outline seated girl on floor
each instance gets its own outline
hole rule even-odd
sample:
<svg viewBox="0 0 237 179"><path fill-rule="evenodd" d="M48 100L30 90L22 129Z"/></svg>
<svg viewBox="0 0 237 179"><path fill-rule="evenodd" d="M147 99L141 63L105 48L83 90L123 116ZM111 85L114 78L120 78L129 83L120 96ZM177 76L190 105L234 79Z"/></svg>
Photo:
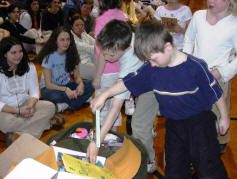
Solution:
<svg viewBox="0 0 237 179"><path fill-rule="evenodd" d="M49 39L38 55L37 58L43 68L43 73L42 73L40 86L43 99L48 100L56 104L57 111L60 112L68 108L68 107L72 110L76 110L80 108L91 96L94 91L90 80L82 80L80 75L79 66L80 60L72 34L64 27L57 27L53 32ZM70 80L70 75L72 75L73 81Z"/></svg>
<svg viewBox="0 0 237 179"><path fill-rule="evenodd" d="M28 63L28 58L23 46L19 40L13 37L6 37L1 41L0 46L0 79L1 83L0 88L0 129L3 133L7 134L7 142L8 146L12 141L9 141L8 138L10 139L12 134L19 135L24 133L28 133L32 135L37 138L40 138L44 130L50 129L52 119L55 113L55 108L54 104L48 101L39 100L39 90L37 74L36 69L33 63Z"/></svg>

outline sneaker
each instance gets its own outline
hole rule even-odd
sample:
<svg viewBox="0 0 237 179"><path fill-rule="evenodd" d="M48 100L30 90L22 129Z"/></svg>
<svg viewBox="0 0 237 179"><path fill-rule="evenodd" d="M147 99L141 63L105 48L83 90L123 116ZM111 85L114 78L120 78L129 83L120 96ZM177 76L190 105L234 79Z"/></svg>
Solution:
<svg viewBox="0 0 237 179"><path fill-rule="evenodd" d="M66 103L57 103L56 106L57 108L57 112L62 112L68 108L70 106Z"/></svg>
<svg viewBox="0 0 237 179"><path fill-rule="evenodd" d="M147 171L148 173L152 173L156 171L157 169L157 165L155 160L151 161L150 160L147 164Z"/></svg>
<svg viewBox="0 0 237 179"><path fill-rule="evenodd" d="M51 120L50 119L50 123L51 127L55 126L53 127L59 127L59 128L63 126L65 124L65 120L62 114L58 113L57 112Z"/></svg>
<svg viewBox="0 0 237 179"><path fill-rule="evenodd" d="M226 150L227 146L227 144L219 144L220 152L220 154L224 154Z"/></svg>
<svg viewBox="0 0 237 179"><path fill-rule="evenodd" d="M152 130L152 136L154 139L157 135L157 133L153 128Z"/></svg>
<svg viewBox="0 0 237 179"><path fill-rule="evenodd" d="M133 115L133 114L135 110L135 103L132 97L129 98L131 99L126 100L125 103L125 114L128 115Z"/></svg>

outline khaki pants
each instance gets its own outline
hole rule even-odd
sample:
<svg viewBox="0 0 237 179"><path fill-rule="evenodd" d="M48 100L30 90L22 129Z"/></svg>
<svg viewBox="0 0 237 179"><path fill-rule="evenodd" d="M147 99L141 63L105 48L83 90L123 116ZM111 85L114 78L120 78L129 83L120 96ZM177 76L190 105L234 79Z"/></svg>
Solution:
<svg viewBox="0 0 237 179"><path fill-rule="evenodd" d="M148 152L150 161L153 161L155 158L155 152L153 148L153 139L152 134L153 124L157 114L158 110L159 110L158 103L152 90L139 96L136 102L136 107L135 112L132 117L132 121L131 123L133 135L133 137L140 139L146 148L147 152Z"/></svg>
<svg viewBox="0 0 237 179"><path fill-rule="evenodd" d="M37 138L40 138L44 130L46 130L50 128L50 121L53 116L54 116L55 112L55 106L53 103L46 101L40 100L36 103L35 108L35 112L33 116L34 117L28 118L18 117L14 114L4 112L0 112L0 130L4 133L11 132L16 133L20 135L24 133L28 133Z"/></svg>
<svg viewBox="0 0 237 179"><path fill-rule="evenodd" d="M216 104L214 104L212 108L212 110L215 114L217 117L216 125L217 127L218 140L220 144L225 144L229 142L230 140L230 130L228 130L228 131L224 136L219 134L219 129L218 124L221 118L220 111L218 109ZM230 96L231 86L231 82L223 82L220 80L218 80L219 83L223 91L223 95L225 99L227 107L227 110L229 113L230 109Z"/></svg>

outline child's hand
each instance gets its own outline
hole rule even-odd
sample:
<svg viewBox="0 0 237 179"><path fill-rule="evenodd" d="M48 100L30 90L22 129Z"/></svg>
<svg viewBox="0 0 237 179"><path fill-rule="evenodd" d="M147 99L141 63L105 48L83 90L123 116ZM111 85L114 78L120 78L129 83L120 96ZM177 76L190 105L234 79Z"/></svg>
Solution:
<svg viewBox="0 0 237 179"><path fill-rule="evenodd" d="M28 118L33 116L33 111L32 107L31 107L27 105L20 107L20 115L23 117Z"/></svg>
<svg viewBox="0 0 237 179"><path fill-rule="evenodd" d="M32 117L35 111L35 108L32 106L28 104L27 106L29 107L30 113L29 113Z"/></svg>
<svg viewBox="0 0 237 179"><path fill-rule="evenodd" d="M76 99L77 97L77 95L74 91L67 87L65 92L69 99Z"/></svg>
<svg viewBox="0 0 237 179"><path fill-rule="evenodd" d="M83 94L84 92L84 84L82 81L77 87L75 91L76 91L77 97L79 94L79 96Z"/></svg>
<svg viewBox="0 0 237 179"><path fill-rule="evenodd" d="M214 67L210 69L212 70L211 71L212 75L216 78L215 79L219 80L221 77L221 75L218 69L216 68L218 67Z"/></svg>
<svg viewBox="0 0 237 179"><path fill-rule="evenodd" d="M100 83L101 79L99 78L94 78L92 82L92 86L96 89L97 89L101 88Z"/></svg>
<svg viewBox="0 0 237 179"><path fill-rule="evenodd" d="M89 163L95 164L96 162L96 160L99 148L97 148L95 142L90 142L90 144L88 146L87 151L86 158Z"/></svg>
<svg viewBox="0 0 237 179"><path fill-rule="evenodd" d="M90 106L92 110L92 111L94 114L96 110L100 110L104 105L106 98L103 97L103 94L100 95L93 99L90 103L91 103Z"/></svg>
<svg viewBox="0 0 237 179"><path fill-rule="evenodd" d="M225 135L228 130L230 125L230 121L229 117L223 118L222 116L221 118L218 125L219 125L219 131L220 135Z"/></svg>

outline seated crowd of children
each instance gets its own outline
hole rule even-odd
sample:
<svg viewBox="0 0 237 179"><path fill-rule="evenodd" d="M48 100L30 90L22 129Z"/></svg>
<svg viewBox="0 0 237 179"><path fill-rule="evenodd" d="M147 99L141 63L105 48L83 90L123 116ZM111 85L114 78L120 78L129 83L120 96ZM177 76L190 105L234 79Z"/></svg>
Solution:
<svg viewBox="0 0 237 179"><path fill-rule="evenodd" d="M120 111L125 102L136 96L136 107L131 117L132 136L139 139L144 144L149 156L147 160L147 173L153 173L157 168L153 146L153 125L156 115L160 114L166 118L165 159L166 163L165 172L166 178L188 178L191 162L200 178L228 178L219 154L224 152L230 137L229 125L230 81L237 72L237 60L233 53L237 51L237 38L235 34L237 27L237 2L233 0L219 0L215 1L207 0L207 9L196 11L193 16L189 6L182 4L182 0L156 0L150 1L128 0L69 0L62 2L58 0L47 0L6 1L2 0L0 6L0 76L1 80L0 93L0 131L6 134L8 146L21 134L28 133L38 138L53 125L62 125L65 121L61 113L66 109L79 110L83 104L91 101L92 111L100 110L101 128L101 142L110 129L115 131L122 123ZM87 151L88 162L95 163L98 152L95 142L90 141ZM34 63L39 63L43 70L39 83ZM33 53L36 61L30 62L27 55ZM91 100L95 91L95 98Z"/></svg>

